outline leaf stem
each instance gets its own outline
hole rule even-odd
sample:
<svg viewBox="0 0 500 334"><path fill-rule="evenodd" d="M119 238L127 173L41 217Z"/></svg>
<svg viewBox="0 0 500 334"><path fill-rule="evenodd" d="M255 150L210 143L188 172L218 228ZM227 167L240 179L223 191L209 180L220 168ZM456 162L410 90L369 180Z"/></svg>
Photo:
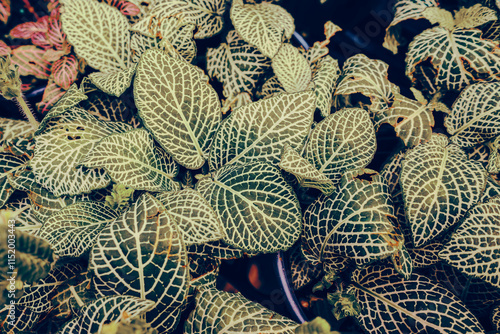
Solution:
<svg viewBox="0 0 500 334"><path fill-rule="evenodd" d="M30 108L24 99L22 95L15 98L15 100L20 107L20 111L26 116L32 126L36 129L39 127L39 123L34 116Z"/></svg>
<svg viewBox="0 0 500 334"><path fill-rule="evenodd" d="M84 303L76 291L74 287L75 286L70 286L70 290L77 303L80 307L84 307L85 305Z"/></svg>

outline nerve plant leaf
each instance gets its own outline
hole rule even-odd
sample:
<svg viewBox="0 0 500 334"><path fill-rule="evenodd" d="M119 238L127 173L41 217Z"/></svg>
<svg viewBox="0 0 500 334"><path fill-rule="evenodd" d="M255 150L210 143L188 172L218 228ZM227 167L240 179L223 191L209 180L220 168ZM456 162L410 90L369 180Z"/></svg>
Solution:
<svg viewBox="0 0 500 334"><path fill-rule="evenodd" d="M227 165L214 172L212 176L205 177L198 182L196 188L207 200L216 212L226 231L224 242L244 251L269 253L290 248L299 237L301 226L301 212L298 200L292 189L281 175L280 170L268 163L258 162L253 164L239 165Z"/></svg>
<svg viewBox="0 0 500 334"><path fill-rule="evenodd" d="M358 179L347 173L342 179L335 197L322 196L310 205L304 214L303 246L306 252L313 256L320 262L329 262L330 258L334 258L339 255L354 259L358 266L365 265L376 260L386 258L397 252L401 252L404 248L402 236L397 234L390 219L394 213L387 186L380 175L371 175L371 182Z"/></svg>
<svg viewBox="0 0 500 334"><path fill-rule="evenodd" d="M289 255L289 260L290 264L289 266L291 282L294 290L298 290L310 283L321 275L322 271L322 265L314 264L309 261L303 256L300 245L298 245L293 247Z"/></svg>
<svg viewBox="0 0 500 334"><path fill-rule="evenodd" d="M109 135L97 143L79 163L80 166L84 166L90 168L103 168L108 174L114 182L137 190L160 191L180 190L179 184L173 180L178 172L178 165L164 151L159 148L155 147L154 141L149 132L144 129L137 129L123 133L117 133Z"/></svg>
<svg viewBox="0 0 500 334"><path fill-rule="evenodd" d="M10 142L20 137L27 137L32 135L34 131L33 127L28 121L12 119L4 118L0 118L0 148L4 148Z"/></svg>
<svg viewBox="0 0 500 334"><path fill-rule="evenodd" d="M239 36L247 42L257 47L264 56L272 58L276 55L282 43L283 39L290 39L295 29L293 17L287 11L281 7L267 2L263 2L259 4L244 4L243 0L234 0L231 9L231 20Z"/></svg>
<svg viewBox="0 0 500 334"><path fill-rule="evenodd" d="M498 136L490 145L490 150L491 150L487 167L488 173L492 174L496 174L500 173L500 156L499 152L500 148L500 136Z"/></svg>
<svg viewBox="0 0 500 334"><path fill-rule="evenodd" d="M137 69L134 85L134 96L136 104L139 110L139 114L145 125L162 147L180 164L189 169L198 169L204 164L212 138L221 120L220 104L217 94L213 88L207 83L208 79L198 68L187 63L170 57L158 50L150 49L143 55Z"/></svg>
<svg viewBox="0 0 500 334"><path fill-rule="evenodd" d="M332 101L332 95L335 90L337 81L341 73L338 61L329 56L326 56L318 60L313 73L312 81L314 85L314 90L316 97L316 108L320 109L322 117L327 117L330 113Z"/></svg>
<svg viewBox="0 0 500 334"><path fill-rule="evenodd" d="M10 197L14 191L14 188L9 184L7 176L14 173L18 170L23 167L26 162L26 158L16 156L8 153L4 153L0 152L0 208L2 208Z"/></svg>
<svg viewBox="0 0 500 334"><path fill-rule="evenodd" d="M491 314L491 321L493 325L494 325L497 331L500 331L500 305L496 307L495 307Z"/></svg>
<svg viewBox="0 0 500 334"><path fill-rule="evenodd" d="M498 199L493 199L486 203L477 205L468 212L466 217L463 222L452 235L451 239L444 247L439 256L450 264L469 276L480 278L500 289L500 223L500 203Z"/></svg>
<svg viewBox="0 0 500 334"><path fill-rule="evenodd" d="M305 150L304 157L322 173L323 173L336 184L344 172L350 169L364 168L371 162L376 150L376 141L374 129L368 113L364 109L353 108L349 109L345 108L327 117L314 128L306 145Z"/></svg>
<svg viewBox="0 0 500 334"><path fill-rule="evenodd" d="M427 143L419 145L407 153L403 161L400 181L402 188L406 215L412 230L413 241L416 248L427 243L458 222L461 216L479 200L486 183L486 172L480 163L468 159L465 153L460 148L453 144L449 144L446 136L437 134Z"/></svg>
<svg viewBox="0 0 500 334"><path fill-rule="evenodd" d="M64 11L60 14L64 33L66 33L68 40L74 48L77 55L83 58L91 67L104 72L110 72L127 69L130 64L130 39L129 24L127 19L118 9L103 3L96 1L80 0L62 1Z"/></svg>
<svg viewBox="0 0 500 334"><path fill-rule="evenodd" d="M100 289L102 294L118 294L134 296L154 301L155 308L159 309L179 307L184 301L188 282L187 257L185 246L180 233L174 220L158 200L146 192L121 216L102 230L91 252L90 268L98 279L102 281L106 288ZM154 310L146 315L147 322L158 321L161 315Z"/></svg>
<svg viewBox="0 0 500 334"><path fill-rule="evenodd" d="M297 48L285 42L280 48L276 55L272 59L272 68L277 78L284 88L287 93L294 93L304 91L308 89L312 78L312 71L307 61L300 53Z"/></svg>
<svg viewBox="0 0 500 334"><path fill-rule="evenodd" d="M212 171L225 165L237 163L242 164L258 160L277 163L284 145L288 144L294 148L299 148L302 144L308 133L313 120L315 98L312 91L308 91L290 94L286 93L247 104L237 109L222 123L215 136L210 152L210 167Z"/></svg>
<svg viewBox="0 0 500 334"><path fill-rule="evenodd" d="M60 86L65 90L69 89L72 83L76 81L78 73L78 61L76 57L72 55L68 55L61 58L54 63L51 69L55 83Z"/></svg>
<svg viewBox="0 0 500 334"><path fill-rule="evenodd" d="M232 293L221 291L214 289L206 289L199 292L196 298L196 308L190 315L185 324L184 329L184 334L193 333L207 334L212 333L265 333L288 334L294 334L296 329L299 325L293 321L279 314L269 310L257 303L248 300L239 293Z"/></svg>
<svg viewBox="0 0 500 334"><path fill-rule="evenodd" d="M186 246L197 244L201 244L222 239L225 234L222 225L215 212L209 204L198 191L187 189L176 191L162 192L155 197L161 201L168 212L175 220Z"/></svg>
<svg viewBox="0 0 500 334"><path fill-rule="evenodd" d="M195 255L203 256L208 257L206 256L212 257L218 259L223 259L227 260L240 258L243 256L243 252L240 250L230 246L219 240L217 241L211 242L200 245L191 245L188 249L188 253Z"/></svg>
<svg viewBox="0 0 500 334"><path fill-rule="evenodd" d="M478 83L469 86L463 90L453 105L451 113L445 119L445 125L448 131L452 136L450 141L462 147L471 147L500 135L500 109L497 102L500 101L500 83Z"/></svg>
<svg viewBox="0 0 500 334"><path fill-rule="evenodd" d="M33 45L23 45L13 50L12 57L11 59L13 64L19 66L19 75L23 76L27 76L31 75L39 79L49 79L50 73L51 63L47 61L43 58L44 50Z"/></svg>
<svg viewBox="0 0 500 334"><path fill-rule="evenodd" d="M318 189L328 196L333 193L335 188L333 182L326 176L317 169L307 160L298 154L289 144L285 144L279 165L280 168L294 175L297 179L300 185L304 187L309 187Z"/></svg>
<svg viewBox="0 0 500 334"><path fill-rule="evenodd" d="M62 256L78 257L91 248L95 242L98 235L106 226L117 218L118 214L114 211L110 209L104 204L100 202L90 202L82 202L67 206L49 217L45 222L37 235L49 242L57 255Z"/></svg>
<svg viewBox="0 0 500 334"><path fill-rule="evenodd" d="M374 115L389 107L394 97L394 93L399 93L399 88L388 80L388 66L384 61L370 59L362 54L358 54L349 58L343 66L342 74L334 95L348 95L360 93L370 98L371 101L370 110Z"/></svg>
<svg viewBox="0 0 500 334"><path fill-rule="evenodd" d="M123 94L128 87L130 87L134 73L135 75L136 68L136 63L130 67L124 70L117 70L109 72L99 72L91 73L88 77L93 84L99 89L107 94L112 95L118 97Z"/></svg>
<svg viewBox="0 0 500 334"><path fill-rule="evenodd" d="M124 123L100 121L82 109L75 107L61 116L48 121L47 127L41 134L35 137L36 143L35 154L30 163L38 181L57 196L64 195L75 195L104 187L110 182L110 178L103 169L95 169L85 170L77 165L101 139L113 133L121 133L131 129L130 125Z"/></svg>
<svg viewBox="0 0 500 334"><path fill-rule="evenodd" d="M79 317L67 322L59 333L64 334L102 333L102 329L105 324L114 321L119 321L125 318L130 320L138 317L142 315L153 308L155 303L152 301L130 296L110 296L101 298L83 308Z"/></svg>
<svg viewBox="0 0 500 334"><path fill-rule="evenodd" d="M370 266L363 269L359 269L354 272L352 278L356 283L348 290L354 292L361 307L361 312L356 318L364 329L371 333L382 334L396 334L410 332L417 330L423 333L461 334L476 333L484 333L482 327L474 316L456 296L439 284L419 274L413 274L409 280L402 280L392 267Z"/></svg>

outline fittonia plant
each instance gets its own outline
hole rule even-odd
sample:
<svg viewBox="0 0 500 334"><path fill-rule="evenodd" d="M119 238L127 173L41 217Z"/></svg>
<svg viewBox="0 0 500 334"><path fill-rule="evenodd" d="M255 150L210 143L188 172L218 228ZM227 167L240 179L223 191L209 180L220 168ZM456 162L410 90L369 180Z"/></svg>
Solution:
<svg viewBox="0 0 500 334"><path fill-rule="evenodd" d="M269 1L218 0L134 1L61 0L60 21L68 53L59 56L79 58L95 70L78 83L71 84L38 125L36 121L0 119L0 207L4 207L0 235L3 241L13 232L17 241L15 269L4 259L1 274L17 270L14 296L5 282L1 325L4 332L71 333L330 333L331 327L323 318L301 325L237 294L216 289L220 261L289 250L291 282L297 291L313 285L319 299L324 298L337 319L352 315L367 333L485 333L484 328L499 328L500 282L500 186L495 179L500 167L500 83L497 8L494 4L463 1L455 8L442 8L433 0L397 0L394 20L388 28L385 45L396 53L406 20L427 19L433 26L415 37L408 47L406 73L416 86L407 91L388 81L388 65L358 53L341 66L328 53L327 45L341 29L329 21L325 25L325 38L306 50L291 44L295 21L285 9ZM377 152L377 130L390 123L403 146L378 172L368 168ZM1 90L5 97L22 100L19 69L2 57ZM198 54L197 39L219 39L220 45ZM444 113L444 128L432 129ZM2 241L1 253L7 260L8 244ZM221 91L214 90L211 79L222 83ZM15 233L7 223L16 220ZM9 309L10 301L15 299L15 309ZM492 324L483 319L491 313ZM135 9L132 15L122 7Z"/></svg>

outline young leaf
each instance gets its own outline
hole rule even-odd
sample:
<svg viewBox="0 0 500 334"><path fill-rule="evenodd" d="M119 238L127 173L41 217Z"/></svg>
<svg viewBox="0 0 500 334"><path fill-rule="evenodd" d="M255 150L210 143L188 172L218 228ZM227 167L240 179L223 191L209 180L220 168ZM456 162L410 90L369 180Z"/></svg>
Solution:
<svg viewBox="0 0 500 334"><path fill-rule="evenodd" d="M370 266L364 269L359 269L354 272L353 279L356 284L350 289L354 291L362 310L357 319L364 329L371 333L382 334L399 334L417 330L424 333L461 334L475 333L479 334L485 332L474 316L463 304L459 299L446 289L424 276L414 273L409 280L404 280L390 267Z"/></svg>
<svg viewBox="0 0 500 334"><path fill-rule="evenodd" d="M129 24L126 18L115 8L103 3L96 1L80 0L62 1L64 11L61 14L61 20L64 32L67 36L68 40L74 47L76 54L84 59L91 67L104 72L110 72L127 69L130 64L130 39Z"/></svg>
<svg viewBox="0 0 500 334"><path fill-rule="evenodd" d="M329 56L326 56L318 60L315 70L313 72L312 80L314 84L314 90L316 97L316 108L320 109L322 117L327 117L330 113L332 101L332 95L335 90L337 81L340 76L340 68L337 60Z"/></svg>
<svg viewBox="0 0 500 334"><path fill-rule="evenodd" d="M66 194L73 195L90 192L91 190L105 187L110 182L110 178L103 169L85 170L81 167L77 167L79 163L101 139L113 133L122 133L131 129L130 125L116 122L110 123L99 121L82 109L74 107L71 111L49 121L45 130L35 138L36 142L35 154L30 164L36 176L38 182L58 196Z"/></svg>
<svg viewBox="0 0 500 334"><path fill-rule="evenodd" d="M456 28L461 29L468 29L478 27L483 25L491 21L497 21L497 16L495 10L484 6L479 3L467 8L462 7L459 11L455 13L455 24Z"/></svg>
<svg viewBox="0 0 500 334"><path fill-rule="evenodd" d="M162 202L168 212L175 220L183 237L184 243L188 246L196 244L201 244L222 239L225 234L222 225L213 209L200 193L194 190L188 189L178 191L162 192L155 197Z"/></svg>
<svg viewBox="0 0 500 334"><path fill-rule="evenodd" d="M78 73L78 62L75 56L71 55L69 56L65 56L56 61L53 65L51 69L55 83L63 88L64 90L68 90L72 84L76 81Z"/></svg>
<svg viewBox="0 0 500 334"><path fill-rule="evenodd" d="M159 191L180 190L179 184L173 180L178 172L178 167L171 157L167 155L164 151L155 146L153 139L146 129L136 129L123 133L117 133L109 135L98 142L78 164L89 168L103 168L108 174L114 182L137 190Z"/></svg>
<svg viewBox="0 0 500 334"><path fill-rule="evenodd" d="M342 74L334 95L348 95L360 93L370 98L371 101L370 110L374 115L389 107L394 97L394 93L399 93L399 88L388 80L388 66L384 61L370 59L362 54L358 54L349 58L343 66Z"/></svg>
<svg viewBox="0 0 500 334"><path fill-rule="evenodd" d="M272 68L277 78L284 88L286 92L291 93L299 92L307 90L309 88L312 77L312 71L307 61L300 53L297 49L290 44L284 43L280 48L277 54L272 58Z"/></svg>
<svg viewBox="0 0 500 334"><path fill-rule="evenodd" d="M210 170L215 170L224 165L238 163L242 164L258 160L274 163L278 162L284 145L288 144L295 149L300 147L308 133L313 120L314 106L314 95L311 91L290 94L286 93L245 105L237 109L222 123L215 136L210 152Z"/></svg>
<svg viewBox="0 0 500 334"><path fill-rule="evenodd" d="M25 158L16 156L8 153L4 153L0 152L0 209L4 206L14 191L13 187L9 184L7 176L14 173L19 169L23 167L26 162Z"/></svg>
<svg viewBox="0 0 500 334"><path fill-rule="evenodd" d="M423 10L422 15L432 24L437 24L441 27L449 31L453 31L455 26L454 18L452 13L447 10L437 7L430 7Z"/></svg>
<svg viewBox="0 0 500 334"><path fill-rule="evenodd" d="M341 110L329 116L319 123L313 130L305 148L304 157L322 173L323 173L336 184L344 172L351 169L365 168L373 158L376 150L376 141L374 129L368 113L364 109L352 108Z"/></svg>
<svg viewBox="0 0 500 334"><path fill-rule="evenodd" d="M318 189L328 196L332 194L335 188L333 183L329 178L319 171L307 160L299 155L289 144L285 144L279 165L280 168L294 175L302 187L309 187Z"/></svg>
<svg viewBox="0 0 500 334"><path fill-rule="evenodd" d="M477 205L469 211L463 222L453 234L451 240L446 244L439 254L440 257L464 273L471 276L480 278L490 283L500 289L500 223L500 203L498 199L492 199L490 202Z"/></svg>
<svg viewBox="0 0 500 334"><path fill-rule="evenodd" d="M281 7L267 2L263 2L259 4L244 4L242 0L234 0L231 9L231 20L239 36L247 42L257 47L264 56L272 58L277 54L282 42L282 38L290 39L295 29L293 17L287 11Z"/></svg>
<svg viewBox="0 0 500 334"><path fill-rule="evenodd" d="M140 299L136 297L126 296L110 296L101 298L88 305L83 308L79 317L67 322L65 326L61 329L60 334L91 333L102 333L102 329L105 324L114 321L119 321L124 318L129 319L135 319L154 307L154 301Z"/></svg>
<svg viewBox="0 0 500 334"><path fill-rule="evenodd" d="M403 162L400 182L402 187L406 213L408 221L411 226L414 245L419 247L427 243L458 222L461 216L478 201L486 182L486 172L480 163L469 160L464 152L454 144L449 144L446 136L435 134L428 143L419 145L407 153Z"/></svg>
<svg viewBox="0 0 500 334"><path fill-rule="evenodd" d="M199 69L183 61L174 59L158 50L150 49L143 55L137 69L134 85L134 96L136 104L139 110L139 114L145 125L162 147L180 164L190 169L198 169L203 165L213 136L221 120L220 105L217 94L213 88L207 83L208 79Z"/></svg>
<svg viewBox="0 0 500 334"><path fill-rule="evenodd" d="M205 177L198 182L196 188L207 200L216 212L227 234L224 239L227 244L248 252L258 252L269 253L290 248L299 237L301 224L301 212L297 197L290 186L286 182L278 169L269 163L258 162L253 164L241 165L227 165L214 172L213 176Z"/></svg>
<svg viewBox="0 0 500 334"><path fill-rule="evenodd" d="M90 80L97 88L106 93L117 97L121 96L125 91L131 84L133 76L136 70L136 66L135 64L130 67L124 70L117 70L109 72L97 72L91 73L88 77Z"/></svg>
<svg viewBox="0 0 500 334"><path fill-rule="evenodd" d="M453 105L451 113L445 119L445 125L448 131L452 136L450 141L462 147L470 147L493 138L500 134L500 109L497 104L500 99L500 83L478 83L469 86L463 90Z"/></svg>
<svg viewBox="0 0 500 334"><path fill-rule="evenodd" d="M43 226L39 231L38 236L48 241L51 245L57 255L62 256L79 257L93 246L99 233L111 222L117 218L118 214L101 202L82 202L67 206L51 216L44 222Z"/></svg>
<svg viewBox="0 0 500 334"><path fill-rule="evenodd" d="M184 334L195 333L203 334L216 333L266 333L293 334L298 324L291 320L277 313L270 311L259 304L248 300L239 293L232 293L221 291L214 289L204 289L197 294L196 299L196 308L190 315L185 324L184 329Z"/></svg>

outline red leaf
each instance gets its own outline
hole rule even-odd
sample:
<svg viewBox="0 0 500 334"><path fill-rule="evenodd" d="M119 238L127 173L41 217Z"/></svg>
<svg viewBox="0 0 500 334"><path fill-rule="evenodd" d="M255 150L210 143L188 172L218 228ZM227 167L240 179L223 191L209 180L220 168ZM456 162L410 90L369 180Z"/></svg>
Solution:
<svg viewBox="0 0 500 334"><path fill-rule="evenodd" d="M31 35L31 40L34 45L42 47L43 49L47 49L51 48L52 44L49 40L48 41L47 34L44 32L36 32Z"/></svg>
<svg viewBox="0 0 500 334"><path fill-rule="evenodd" d="M0 0L0 22L1 20L4 24L7 23L8 19L10 15L10 0Z"/></svg>
<svg viewBox="0 0 500 334"><path fill-rule="evenodd" d="M67 90L76 79L78 72L78 62L76 58L72 55L68 56L64 56L53 64L52 70L53 74L54 82L64 89Z"/></svg>
<svg viewBox="0 0 500 334"><path fill-rule="evenodd" d="M0 41L0 57L2 56L6 56L11 54L12 50L11 49L6 43L1 40Z"/></svg>
<svg viewBox="0 0 500 334"><path fill-rule="evenodd" d="M30 38L34 33L41 32L47 32L48 28L48 16L44 16L35 22L30 22L22 23L13 28L10 32L10 36L13 38L17 38L26 39Z"/></svg>
<svg viewBox="0 0 500 334"><path fill-rule="evenodd" d="M140 14L140 8L138 7L134 4L127 1L119 1L116 7L118 8L123 15L130 16L135 16Z"/></svg>
<svg viewBox="0 0 500 334"><path fill-rule="evenodd" d="M58 100L64 95L65 91L60 87L50 78L46 87L44 94L41 102L37 104L38 110L43 114L47 113Z"/></svg>
<svg viewBox="0 0 500 334"><path fill-rule="evenodd" d="M42 58L45 52L44 50L32 45L28 45L26 46L22 46L12 51L12 63L19 66L19 74L22 76L32 75L40 79L46 79L50 76L50 71L51 63Z"/></svg>
<svg viewBox="0 0 500 334"><path fill-rule="evenodd" d="M58 50L62 50L65 44L66 45L67 44L66 40L66 36L62 30L61 24L59 18L57 17L51 17L49 21L48 33L48 37L50 41L55 47Z"/></svg>

